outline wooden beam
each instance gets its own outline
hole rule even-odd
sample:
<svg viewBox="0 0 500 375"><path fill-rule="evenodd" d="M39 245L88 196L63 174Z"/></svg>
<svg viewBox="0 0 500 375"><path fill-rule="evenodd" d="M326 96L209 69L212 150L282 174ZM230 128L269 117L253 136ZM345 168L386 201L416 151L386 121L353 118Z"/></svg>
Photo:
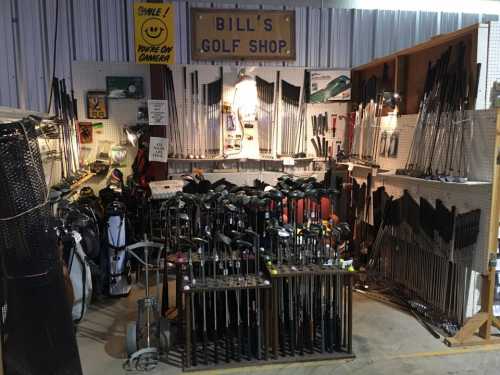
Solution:
<svg viewBox="0 0 500 375"><path fill-rule="evenodd" d="M451 338L445 340L446 343L451 346L451 344L457 345L458 344L463 344L473 336L481 326L483 326L488 319L489 314L484 312L480 312L469 319L465 324L458 332L456 335Z"/></svg>
<svg viewBox="0 0 500 375"><path fill-rule="evenodd" d="M453 32L442 34L435 36L428 40L411 47L398 51L390 55L386 56L373 60L369 63L352 68L353 71L361 70L387 62L395 59L399 56L412 54L441 45L467 35L476 33L481 24L477 23L477 24L472 25Z"/></svg>
<svg viewBox="0 0 500 375"><path fill-rule="evenodd" d="M493 310L495 283L495 277L496 269L490 263L490 259L496 259L497 254L498 240L499 206L500 192L500 109L497 108L496 137L494 155L494 160L493 181L491 201L492 203L490 213L489 232L488 239L488 254L487 265L488 273L483 279L482 311L489 313L489 319L479 332L480 336L486 339L490 338L493 314Z"/></svg>
<svg viewBox="0 0 500 375"><path fill-rule="evenodd" d="M470 337L469 339L464 342L459 342L452 337L445 340L446 344L451 347L463 347L467 346L468 347L477 346L492 345L496 345L500 344L500 337L496 336L492 336L487 340L481 338L476 334Z"/></svg>

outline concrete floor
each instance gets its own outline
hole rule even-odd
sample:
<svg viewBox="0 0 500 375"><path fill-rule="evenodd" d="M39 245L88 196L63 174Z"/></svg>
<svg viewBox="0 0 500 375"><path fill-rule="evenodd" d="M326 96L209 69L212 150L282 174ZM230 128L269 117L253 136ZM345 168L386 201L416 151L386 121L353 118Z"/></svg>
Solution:
<svg viewBox="0 0 500 375"><path fill-rule="evenodd" d="M429 334L414 318L406 313L355 293L353 311L353 349L357 357L352 360L326 361L282 365L274 364L255 367L210 371L211 374L251 374L255 372L272 375L277 374L292 375L355 374L385 375L400 374L447 374L500 374L500 345L482 346L463 348L449 348ZM135 320L136 299L142 292L136 289L128 298L116 299L93 305L78 329L78 338L81 360L85 375L113 375L129 373L121 367L126 359L125 340L125 329L127 321ZM181 369L163 364L149 374L173 374L182 373Z"/></svg>

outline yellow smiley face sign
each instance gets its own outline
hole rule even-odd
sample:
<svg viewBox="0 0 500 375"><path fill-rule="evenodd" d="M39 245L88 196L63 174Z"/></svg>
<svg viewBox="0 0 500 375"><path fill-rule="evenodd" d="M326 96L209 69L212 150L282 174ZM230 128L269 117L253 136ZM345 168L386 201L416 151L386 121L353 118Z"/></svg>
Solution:
<svg viewBox="0 0 500 375"><path fill-rule="evenodd" d="M134 3L135 35L135 45L136 63L149 64L173 64L175 61L174 48L174 6L170 3Z"/></svg>
<svg viewBox="0 0 500 375"><path fill-rule="evenodd" d="M166 25L160 18L151 18L145 21L142 25L141 31L141 35L144 41L150 45L154 46L158 46L164 44L167 39L168 35L168 30Z"/></svg>

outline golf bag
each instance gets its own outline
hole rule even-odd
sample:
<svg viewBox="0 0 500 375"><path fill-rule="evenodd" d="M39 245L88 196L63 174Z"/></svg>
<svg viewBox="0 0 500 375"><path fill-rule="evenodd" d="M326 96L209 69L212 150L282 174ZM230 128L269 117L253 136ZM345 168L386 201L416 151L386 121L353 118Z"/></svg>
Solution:
<svg viewBox="0 0 500 375"><path fill-rule="evenodd" d="M72 315L74 323L79 323L83 318L89 306L92 296L92 278L90 264L81 244L82 240L82 236L77 231L73 231L70 233L66 234L64 242L64 258L66 262L70 277L71 283L73 288L74 298L72 310Z"/></svg>
<svg viewBox="0 0 500 375"><path fill-rule="evenodd" d="M130 262L125 251L126 243L126 210L123 203L115 201L108 206L106 214L106 243L108 263L109 296L124 296L129 294L131 287Z"/></svg>

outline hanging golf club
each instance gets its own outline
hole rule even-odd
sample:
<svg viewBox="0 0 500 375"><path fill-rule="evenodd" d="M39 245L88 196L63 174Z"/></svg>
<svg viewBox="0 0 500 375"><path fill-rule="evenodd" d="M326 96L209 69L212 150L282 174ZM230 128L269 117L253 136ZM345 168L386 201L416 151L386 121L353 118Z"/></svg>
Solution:
<svg viewBox="0 0 500 375"><path fill-rule="evenodd" d="M471 74L466 68L465 60L466 52L466 47L463 42L453 47L449 47L434 64L429 62L423 96L420 104L418 121L405 167L397 172L419 178L436 179L451 182L465 182L469 176L470 147L473 130L473 122L466 110L468 103L476 95L477 87L471 87L468 83L468 78ZM479 75L480 63L475 74Z"/></svg>
<svg viewBox="0 0 500 375"><path fill-rule="evenodd" d="M295 86L281 79L281 105L282 109L281 116L281 156L293 156L296 141L299 136L299 127L298 125L300 96L301 90L300 86Z"/></svg>
<svg viewBox="0 0 500 375"><path fill-rule="evenodd" d="M268 158L272 156L272 136L273 124L272 117L273 119L274 99L273 95L274 91L274 83L265 81L259 77L256 77L256 81L259 104L258 108L259 138L259 150L262 156Z"/></svg>
<svg viewBox="0 0 500 375"><path fill-rule="evenodd" d="M385 199L381 211L380 223L368 265L386 280L393 282L411 297L417 297L430 308L442 316L444 320L452 322L459 326L464 323L471 272L474 266L473 255L476 250L476 242L479 233L481 210L473 210L458 214L455 207L449 209L438 199L434 206L423 197L418 204L406 191L401 198L395 199Z"/></svg>
<svg viewBox="0 0 500 375"><path fill-rule="evenodd" d="M313 133L313 138L311 138L311 141L315 150L317 158L327 158L330 156L329 151L330 144L333 140L330 136L330 140L326 139L329 137L328 132L328 121L329 117L328 112L327 112L311 116L312 125Z"/></svg>
<svg viewBox="0 0 500 375"><path fill-rule="evenodd" d="M207 134L206 139L206 151L205 153L208 157L213 158L220 156L221 152L221 137L222 115L222 91L223 87L222 80L222 71L221 74L221 78L217 80L204 85L204 109L206 121L206 130Z"/></svg>
<svg viewBox="0 0 500 375"><path fill-rule="evenodd" d="M180 158L183 157L183 141L182 137L183 135L180 130L178 116L173 77L171 69L164 65L162 70L163 80L165 83L165 96L168 105L169 121L169 125L167 128L167 136L170 142L169 155Z"/></svg>
<svg viewBox="0 0 500 375"><path fill-rule="evenodd" d="M52 83L53 101L53 107L56 120L53 122L59 126L59 145L61 165L61 179L71 178L79 171L79 145L76 128L77 114L76 101L72 92L68 93L65 79L60 80L54 76Z"/></svg>

